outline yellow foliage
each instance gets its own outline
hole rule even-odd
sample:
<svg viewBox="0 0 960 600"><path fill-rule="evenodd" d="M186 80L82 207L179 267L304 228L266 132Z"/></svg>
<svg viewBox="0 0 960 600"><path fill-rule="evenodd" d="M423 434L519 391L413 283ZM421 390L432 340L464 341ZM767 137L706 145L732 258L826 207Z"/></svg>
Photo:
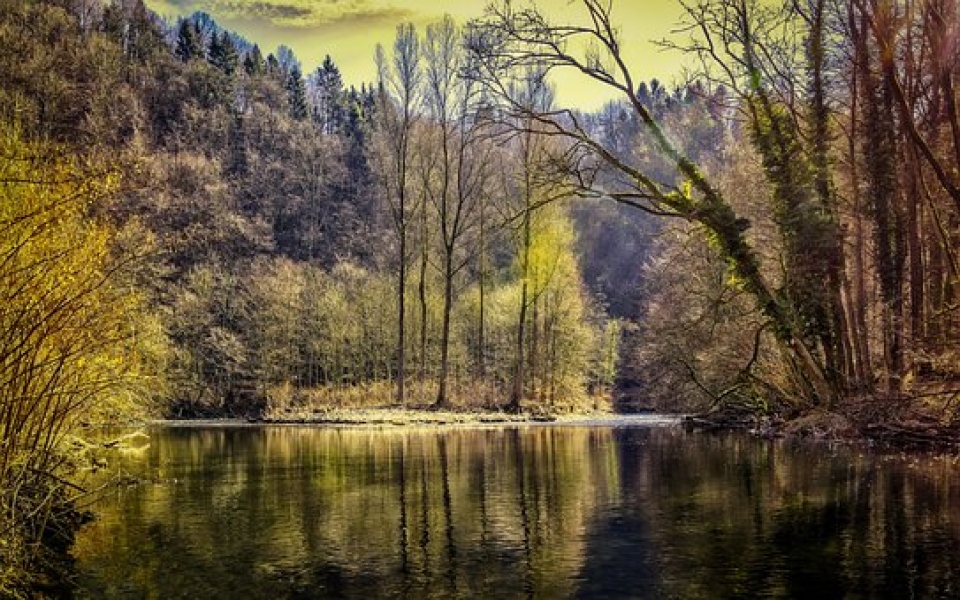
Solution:
<svg viewBox="0 0 960 600"><path fill-rule="evenodd" d="M525 332L525 360L528 364L529 394L531 398L540 398L556 409L563 402L579 402L583 400L590 363L600 358L596 350L600 345L599 334L588 322L588 313L575 248L575 232L563 205L549 204L539 208L530 215L529 247L526 253L522 247L518 253L517 266L520 281L526 283L527 292L525 317L529 322Z"/></svg>
<svg viewBox="0 0 960 600"><path fill-rule="evenodd" d="M575 237L572 225L561 208L555 205L542 207L531 215L531 235L529 253L529 263L525 274L530 292L535 296L542 293L552 284L565 283L575 274L578 278L576 259L573 249Z"/></svg>
<svg viewBox="0 0 960 600"><path fill-rule="evenodd" d="M113 230L89 216L94 205L117 190L117 174L93 175L75 162L58 155L59 148L25 143L8 130L0 130L0 341L0 477L5 487L31 472L54 472L60 464L60 443L80 423L115 413L131 400L129 384L140 365L138 341L150 336L136 334L141 326L154 337L160 333L158 323L137 322L142 315L142 298L117 283L128 260L113 253Z"/></svg>

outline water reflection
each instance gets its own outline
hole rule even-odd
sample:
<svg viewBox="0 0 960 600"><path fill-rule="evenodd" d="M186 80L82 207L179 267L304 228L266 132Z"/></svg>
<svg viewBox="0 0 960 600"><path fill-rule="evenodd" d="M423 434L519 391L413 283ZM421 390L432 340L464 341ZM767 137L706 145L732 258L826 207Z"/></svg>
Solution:
<svg viewBox="0 0 960 600"><path fill-rule="evenodd" d="M151 482L119 491L99 508L103 518L83 532L76 549L81 569L81 596L110 597L556 597L722 598L727 597L951 597L960 592L960 522L956 457L907 457L863 454L845 449L763 442L739 437L691 435L672 428L609 428L539 427L435 431L284 428L168 429L153 432L150 450L120 466Z"/></svg>

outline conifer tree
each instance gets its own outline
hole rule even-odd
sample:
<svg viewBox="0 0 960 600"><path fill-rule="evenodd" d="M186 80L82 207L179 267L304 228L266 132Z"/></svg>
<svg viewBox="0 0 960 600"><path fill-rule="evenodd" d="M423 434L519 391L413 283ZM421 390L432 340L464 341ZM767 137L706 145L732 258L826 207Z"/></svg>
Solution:
<svg viewBox="0 0 960 600"><path fill-rule="evenodd" d="M309 113L306 95L306 90L300 69L296 66L293 66L287 78L286 86L291 116L295 119L300 120L306 119Z"/></svg>
<svg viewBox="0 0 960 600"><path fill-rule="evenodd" d="M188 62L194 59L203 57L202 37L199 29L194 22L187 20L183 20L180 24L175 51L175 55L183 62Z"/></svg>
<svg viewBox="0 0 960 600"><path fill-rule="evenodd" d="M214 67L228 75L234 74L238 68L239 59L236 47L232 39L226 31L219 35L215 34L211 37L209 48L209 61Z"/></svg>
<svg viewBox="0 0 960 600"><path fill-rule="evenodd" d="M315 89L314 94L313 119L322 132L328 134L341 133L345 127L346 113L346 99L341 75L339 69L328 54L321 65L317 69L314 82Z"/></svg>
<svg viewBox="0 0 960 600"><path fill-rule="evenodd" d="M246 53L243 63L244 70L248 76L258 76L264 74L266 71L266 64L258 45L254 45L252 49Z"/></svg>
<svg viewBox="0 0 960 600"><path fill-rule="evenodd" d="M265 70L266 74L282 81L282 75L279 62L274 54L272 53L267 56Z"/></svg>

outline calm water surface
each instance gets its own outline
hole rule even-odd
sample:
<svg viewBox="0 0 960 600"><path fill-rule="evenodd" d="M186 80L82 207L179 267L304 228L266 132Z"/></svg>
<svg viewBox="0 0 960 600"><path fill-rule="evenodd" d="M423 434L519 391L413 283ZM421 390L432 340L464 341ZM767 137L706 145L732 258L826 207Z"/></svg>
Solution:
<svg viewBox="0 0 960 600"><path fill-rule="evenodd" d="M518 598L530 597L637 598L960 598L960 466L955 455L892 455L857 449L686 433L677 427L628 426L479 428L475 429L374 430L273 427L153 429L149 446L124 456L110 468L134 474L145 482L113 491L97 508L101 518L82 532L76 547L81 597L184 598Z"/></svg>

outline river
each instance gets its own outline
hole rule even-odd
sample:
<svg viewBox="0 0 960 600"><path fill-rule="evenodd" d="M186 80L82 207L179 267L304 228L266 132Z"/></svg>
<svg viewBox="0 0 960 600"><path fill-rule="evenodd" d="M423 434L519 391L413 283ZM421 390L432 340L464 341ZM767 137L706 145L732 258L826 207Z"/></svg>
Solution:
<svg viewBox="0 0 960 600"><path fill-rule="evenodd" d="M689 433L654 419L611 424L466 428L164 427L151 429L149 444L112 459L109 472L128 474L140 483L113 488L96 504L97 521L83 528L76 545L79 596L94 598L566 598L897 598L960 597L960 469L957 454L905 454L809 442L760 440L740 435Z"/></svg>

